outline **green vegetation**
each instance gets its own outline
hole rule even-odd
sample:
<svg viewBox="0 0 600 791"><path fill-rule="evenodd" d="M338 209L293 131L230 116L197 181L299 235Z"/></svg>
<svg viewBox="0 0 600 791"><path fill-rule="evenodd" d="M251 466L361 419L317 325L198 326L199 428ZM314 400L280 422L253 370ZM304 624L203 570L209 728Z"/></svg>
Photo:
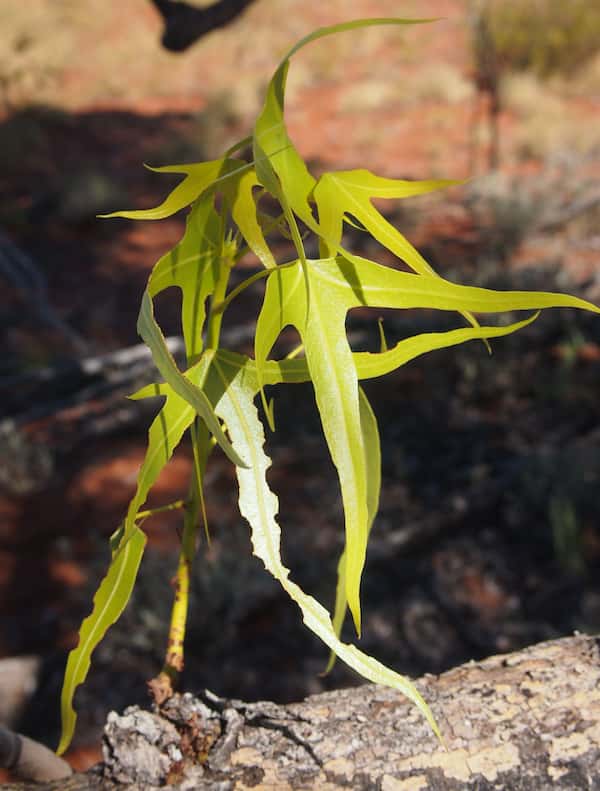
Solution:
<svg viewBox="0 0 600 791"><path fill-rule="evenodd" d="M521 0L484 0L479 5L479 11L489 32L499 67L502 71L511 70L529 70L542 78L555 74L570 75L600 51L600 6L588 0Z"/></svg>
<svg viewBox="0 0 600 791"><path fill-rule="evenodd" d="M213 161L157 168L158 172L181 174L184 178L160 205L148 210L118 212L110 216L156 221L188 208L185 236L154 266L143 297L137 325L163 381L141 389L132 398L160 397L163 401L149 430L147 451L126 517L111 539L112 563L94 599L92 614L82 623L79 645L69 655L62 696L63 732L58 752L67 748L75 728L73 693L86 676L92 653L109 626L120 616L131 594L145 545L143 522L157 512L143 509L149 492L185 434L193 447L193 476L183 500L162 507L183 511L183 529L169 639L163 672L150 684L158 703L168 697L182 667L190 572L203 526L207 534L204 481L210 454L217 444L236 467L240 511L250 525L254 552L299 607L305 623L332 652L365 678L398 689L416 704L439 737L439 731L427 704L408 680L339 638L348 608L359 636L361 625L360 587L369 533L378 508L381 479L379 434L376 418L359 382L384 375L424 353L478 339L484 342L518 331L534 321L542 308L564 306L599 312L597 307L577 297L543 292L499 291L456 285L438 276L415 248L373 205L372 200L407 198L454 184L448 181L406 181L379 177L366 170L326 172L316 181L288 136L283 114L287 75L291 57L306 44L331 34L374 25L409 25L423 20L378 19L357 21L315 31L290 50L272 78L252 135ZM338 474L345 519L346 546L339 563L337 592L333 620L323 606L291 580L281 558L277 499L266 481L271 462L264 449L264 427L254 401L260 399L265 422L274 431L273 387L311 381L325 438ZM455 330L414 335L388 348L382 331L380 352L352 352L345 326L348 311L358 307L435 309L459 314ZM226 349L220 343L222 322L245 289L264 282L264 296L256 323L253 358ZM186 371L178 370L154 314L154 297L173 286L182 293L181 320L187 355ZM344 225L362 228L412 270L404 272L358 256L344 246ZM231 271L246 254L253 253L263 268L232 290L229 286ZM302 345L282 359L270 359L276 340L288 325L298 330ZM515 311L535 311L520 321L504 326L480 325L474 314ZM292 259L277 260L279 246L266 242L279 234L293 241ZM309 257L306 250L315 248L318 257Z"/></svg>

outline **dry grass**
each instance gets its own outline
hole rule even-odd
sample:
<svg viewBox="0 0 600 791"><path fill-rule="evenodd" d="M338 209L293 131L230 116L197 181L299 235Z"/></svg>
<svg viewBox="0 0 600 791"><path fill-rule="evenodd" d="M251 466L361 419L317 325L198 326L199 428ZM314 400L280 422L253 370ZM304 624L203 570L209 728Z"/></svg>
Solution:
<svg viewBox="0 0 600 791"><path fill-rule="evenodd" d="M526 70L544 78L552 74L570 75L600 51L600 5L587 0L499 0L486 0L478 6L490 32L495 52L502 69Z"/></svg>
<svg viewBox="0 0 600 791"><path fill-rule="evenodd" d="M570 109L570 85L561 81L542 81L530 73L519 73L506 76L502 83L503 103L504 107L516 115L519 121L514 137L513 148L521 158L545 159L553 150L570 149L579 153L586 153L598 146L599 138L598 131L594 124L582 122L581 118Z"/></svg>

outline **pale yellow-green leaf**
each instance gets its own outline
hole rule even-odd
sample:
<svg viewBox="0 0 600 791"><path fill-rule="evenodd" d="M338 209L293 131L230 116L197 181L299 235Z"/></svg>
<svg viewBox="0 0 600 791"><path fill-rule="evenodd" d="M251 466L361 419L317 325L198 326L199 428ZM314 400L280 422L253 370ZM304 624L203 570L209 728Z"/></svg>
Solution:
<svg viewBox="0 0 600 791"><path fill-rule="evenodd" d="M400 691L416 704L436 734L440 736L436 723L428 706L409 680L381 664L352 645L341 642L335 633L331 620L325 608L289 579L289 571L282 563L280 553L280 528L277 522L278 500L268 486L266 476L271 462L264 452L264 433L253 402L259 384L250 366L233 375L233 369L225 370L215 357L207 391L219 399L215 404L216 411L226 422L234 446L239 453L249 460L248 468L236 468L239 485L239 499L240 511L250 524L254 552L300 608L305 624L339 657L367 680L392 687Z"/></svg>
<svg viewBox="0 0 600 791"><path fill-rule="evenodd" d="M130 598L146 542L145 534L136 527L128 540L123 541L113 556L107 573L95 594L92 613L84 620L80 628L78 645L69 653L63 684L61 699L61 709L62 729L60 741L57 751L60 756L70 744L74 732L77 716L73 706L73 699L76 689L85 679L90 667L92 653L105 634L107 630L120 616Z"/></svg>
<svg viewBox="0 0 600 791"><path fill-rule="evenodd" d="M318 39L346 31L373 26L386 25L408 25L425 23L432 20L421 19L411 20L395 18L359 19L318 29L298 42L285 56L269 83L264 105L255 125L253 137L253 151L256 171L259 181L276 197L284 196L286 202L294 213L313 230L317 228L310 208L309 200L315 181L294 146L287 132L284 120L284 98L290 59L299 49Z"/></svg>
<svg viewBox="0 0 600 791"><path fill-rule="evenodd" d="M340 251L343 223L346 214L357 219L372 236L410 266L416 273L433 274L431 266L397 229L387 221L371 202L372 198L405 198L427 193L460 183L456 181L441 180L412 181L382 178L366 170L359 170L324 173L314 188L313 196L318 210L321 235L326 253L323 257L336 255Z"/></svg>
<svg viewBox="0 0 600 791"><path fill-rule="evenodd" d="M155 172L180 174L185 176L184 180L173 189L162 203L152 209L118 211L99 216L107 218L117 217L138 220L154 220L163 219L190 205L207 189L220 180L230 177L231 173L244 168L244 163L223 157L216 160L200 163L164 166L150 169Z"/></svg>
<svg viewBox="0 0 600 791"><path fill-rule="evenodd" d="M314 261L306 272L311 291L310 311L307 312L304 272L298 267L277 270L269 277L263 305L257 324L255 340L255 356L259 375L274 341L284 327L289 324L296 327L301 337L320 415L324 434L339 478L345 517L346 543L346 585L348 602L357 631L360 635L360 582L365 559L368 530L368 518L366 501L367 481L362 433L361 433L357 374L345 330L346 309L342 300L331 299L327 291L313 288Z"/></svg>
<svg viewBox="0 0 600 791"><path fill-rule="evenodd" d="M234 464L244 466L245 462L235 452L221 427L209 401L201 388L191 383L179 370L167 346L163 335L154 317L153 304L149 294L146 290L142 298L142 303L138 319L138 332L142 338L151 350L154 363L163 377L178 395L190 404L204 421L219 445ZM207 351L204 356L209 356Z"/></svg>
<svg viewBox="0 0 600 791"><path fill-rule="evenodd" d="M264 236L262 228L258 220L256 202L252 191L259 183L254 170L244 172L241 176L231 181L231 187L227 187L231 192L232 217L250 248L267 269L275 267L276 263Z"/></svg>
<svg viewBox="0 0 600 791"><path fill-rule="evenodd" d="M316 260L310 262L311 281L313 288L328 291L332 304L343 303L347 309L362 306L385 308L425 308L449 311L456 311L464 308L474 313L494 313L518 310L536 310L553 307L572 307L600 313L600 308L586 300L565 294L549 292L501 291L454 284L437 276L418 275L399 271L356 256L350 260L339 256L334 258ZM295 289L300 268L297 264L279 270L275 273L282 281L280 288L283 295L288 293L288 288Z"/></svg>
<svg viewBox="0 0 600 791"><path fill-rule="evenodd" d="M382 376L395 370L409 361L428 352L460 344L470 340L481 339L490 339L511 334L525 327L534 321L540 313L537 313L526 319L506 326L479 326L441 332L425 333L410 337L398 342L393 348L378 353L360 352L354 353L354 360L360 380Z"/></svg>
<svg viewBox="0 0 600 791"><path fill-rule="evenodd" d="M187 218L185 232L180 242L171 250L161 257L153 269L148 281L147 292L151 298L169 287L176 286L181 290L182 298L181 319L187 358L191 362L195 362L202 350L202 335L205 318L205 303L208 296L213 293L218 273L220 246L219 232L220 228L218 217L214 209L212 196L208 195L200 198L195 202Z"/></svg>
<svg viewBox="0 0 600 791"><path fill-rule="evenodd" d="M138 475L136 491L129 505L125 523L126 536L134 531L137 514L146 500L149 491L156 481L163 467L167 464L186 431L194 420L195 412L188 402L176 393L172 387L166 384L162 385L147 385L130 397L136 399L157 396L166 396L165 402L150 426L146 454ZM205 377L210 359L206 356L186 374L186 380L193 376L196 386L201 387Z"/></svg>
<svg viewBox="0 0 600 791"><path fill-rule="evenodd" d="M255 354L259 383L264 383L263 368L273 345L283 328L288 325L296 327L301 337L327 443L339 477L346 523L346 583L348 602L358 631L360 627L360 581L365 558L368 529L366 506L366 474L358 404L358 385L359 373L346 336L345 323L347 310L359 306L455 310L465 307L474 312L492 312L560 306L572 306L598 311L592 304L566 295L535 292L501 292L456 285L437 277L399 272L364 259L336 258L310 261L305 273L299 263L279 268L269 275L263 305L256 327ZM393 350L362 358L363 363L376 375L410 357L453 339L433 335L421 337L413 349L410 339ZM456 342L486 335L476 327L456 337ZM304 276L310 284L311 304L307 312ZM504 334L499 330L490 334Z"/></svg>
<svg viewBox="0 0 600 791"><path fill-rule="evenodd" d="M381 449L377 421L370 404L362 388L359 389L360 420L364 451L367 476L367 494L366 498L368 517L368 531L370 532L379 507L379 501L381 486ZM347 611L346 580L346 553L344 549L338 563L335 605L332 625L336 636L340 637L344 619ZM325 673L331 670L335 661L335 652L331 651L329 660Z"/></svg>

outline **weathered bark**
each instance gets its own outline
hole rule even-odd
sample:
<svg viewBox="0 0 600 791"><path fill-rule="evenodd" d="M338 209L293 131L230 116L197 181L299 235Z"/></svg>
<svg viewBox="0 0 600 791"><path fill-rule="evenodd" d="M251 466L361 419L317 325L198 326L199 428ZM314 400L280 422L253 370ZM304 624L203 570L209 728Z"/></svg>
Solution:
<svg viewBox="0 0 600 791"><path fill-rule="evenodd" d="M463 665L438 677L426 676L417 683L435 713L448 749L441 748L414 706L392 690L371 685L313 696L302 703L283 706L263 702L251 704L221 700L207 693L202 702L188 694L176 697L163 708L161 715L131 708L122 716L111 714L106 727L104 764L88 775L77 775L60 785L47 783L42 789L138 788L148 789L169 784L178 789L330 789L350 788L401 791L473 789L600 789L600 643L592 636L576 636L534 646L523 651Z"/></svg>

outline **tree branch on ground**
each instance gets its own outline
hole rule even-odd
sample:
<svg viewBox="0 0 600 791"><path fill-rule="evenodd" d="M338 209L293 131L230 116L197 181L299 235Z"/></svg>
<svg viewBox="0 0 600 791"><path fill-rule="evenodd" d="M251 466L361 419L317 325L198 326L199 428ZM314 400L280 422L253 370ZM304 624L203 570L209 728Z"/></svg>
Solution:
<svg viewBox="0 0 600 791"><path fill-rule="evenodd" d="M477 789L593 789L600 774L600 648L596 637L578 635L536 645L518 652L462 665L437 677L425 676L416 683L435 713L447 746L442 748L415 707L395 691L381 686L368 685L311 696L300 704L250 703L221 699L207 692L199 699L190 694L178 695L153 712L130 706L123 715L109 714L104 736L104 763L85 774L38 786L12 783L5 790L78 791L89 789L161 788L234 791L248 788L307 789L354 789L466 791Z"/></svg>

